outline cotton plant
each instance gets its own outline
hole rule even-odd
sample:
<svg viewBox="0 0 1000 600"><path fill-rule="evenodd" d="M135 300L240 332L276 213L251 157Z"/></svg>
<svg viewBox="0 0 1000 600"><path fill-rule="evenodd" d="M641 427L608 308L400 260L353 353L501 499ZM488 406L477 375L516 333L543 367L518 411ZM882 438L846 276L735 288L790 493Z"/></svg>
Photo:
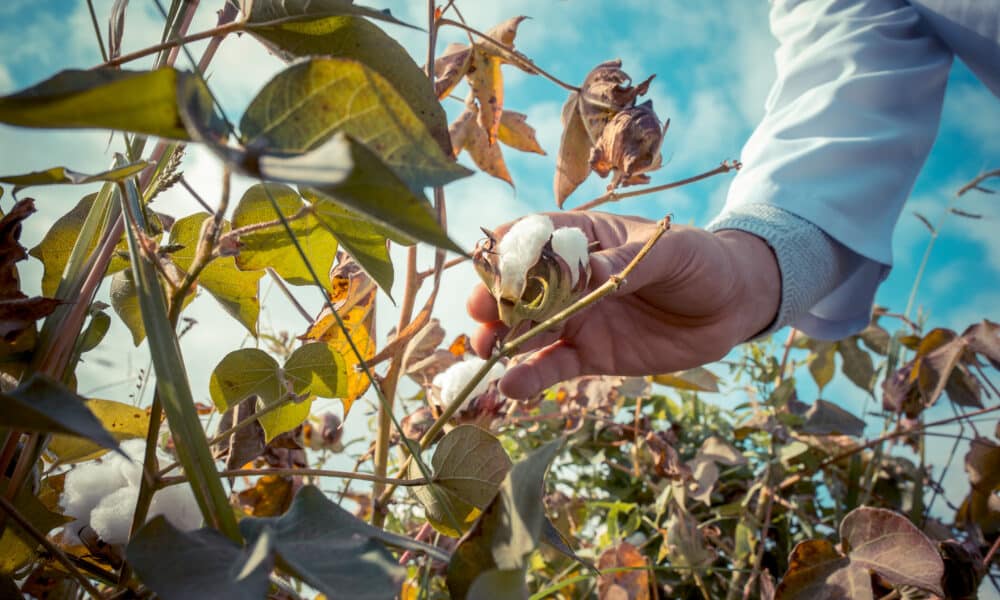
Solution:
<svg viewBox="0 0 1000 600"><path fill-rule="evenodd" d="M541 322L561 311L578 299L587 288L590 277L589 254L589 240L579 227L554 228L551 218L543 215L532 215L519 220L499 241L492 232L486 231L487 238L478 244L473 256L476 270L496 299L500 320L513 329L525 322Z"/></svg>
<svg viewBox="0 0 1000 600"><path fill-rule="evenodd" d="M146 444L144 440L128 440L120 444L123 454L109 453L98 459L77 465L66 474L64 489L60 501L64 514L75 519L64 527L67 541L77 544L81 530L88 525L107 544L124 544L128 539L142 477L142 467ZM162 488L155 493L149 506L148 519L162 514L173 526L183 530L194 530L202 525L202 516L189 485L184 484Z"/></svg>

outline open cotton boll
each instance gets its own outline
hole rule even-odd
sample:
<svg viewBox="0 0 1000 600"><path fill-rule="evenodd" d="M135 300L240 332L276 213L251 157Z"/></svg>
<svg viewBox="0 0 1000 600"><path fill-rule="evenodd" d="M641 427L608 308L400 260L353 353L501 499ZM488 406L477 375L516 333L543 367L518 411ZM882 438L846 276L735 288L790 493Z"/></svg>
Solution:
<svg viewBox="0 0 1000 600"><path fill-rule="evenodd" d="M103 541L110 544L121 544L127 542L139 490L138 485L126 485L100 500L89 516L89 524Z"/></svg>
<svg viewBox="0 0 1000 600"><path fill-rule="evenodd" d="M528 271L538 260L545 245L549 240L553 231L552 220L543 215L529 215L516 222L498 243L497 250L499 257L500 285L500 297L517 301L523 292Z"/></svg>
<svg viewBox="0 0 1000 600"><path fill-rule="evenodd" d="M571 283L575 288L581 273L581 264L584 272L589 272L589 241L585 234L578 227L564 227L555 230L551 237L553 250L558 255L568 264L571 270Z"/></svg>
<svg viewBox="0 0 1000 600"><path fill-rule="evenodd" d="M142 468L145 452L145 439L123 441L119 448L132 459L110 451L99 459L77 465L67 473L60 502L65 514L77 520L66 525L65 534L69 542L77 542L82 528L88 524L106 543L115 544L127 542L142 476ZM189 485L176 485L158 491L153 497L150 506L149 517L163 514L175 527L185 530L197 529L201 524L201 515Z"/></svg>
<svg viewBox="0 0 1000 600"><path fill-rule="evenodd" d="M475 357L454 364L434 378L433 385L439 388L441 402L446 406L456 399L465 387L484 364L485 360ZM475 387L465 400L461 408L466 408L471 400L485 392L491 382L501 377L505 370L503 364L495 363L487 374Z"/></svg>
<svg viewBox="0 0 1000 600"><path fill-rule="evenodd" d="M203 521L202 515L190 485L186 484L181 484L162 488L154 495L150 505L147 520L157 516L162 515L174 526L181 530L188 531L199 528Z"/></svg>

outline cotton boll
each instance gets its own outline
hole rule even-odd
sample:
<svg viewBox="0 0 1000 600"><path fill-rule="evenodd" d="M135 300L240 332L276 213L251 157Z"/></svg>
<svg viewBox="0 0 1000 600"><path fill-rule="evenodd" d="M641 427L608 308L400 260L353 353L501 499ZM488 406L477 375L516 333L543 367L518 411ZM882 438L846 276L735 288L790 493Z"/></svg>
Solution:
<svg viewBox="0 0 1000 600"><path fill-rule="evenodd" d="M589 273L589 241L585 234L578 227L563 227L554 231L551 237L553 251L567 263L571 271L571 283L575 288L581 273L581 265L584 273Z"/></svg>
<svg viewBox="0 0 1000 600"><path fill-rule="evenodd" d="M549 240L553 231L552 220L543 215L530 215L515 223L499 242L497 249L499 256L500 286L500 297L510 300L516 301L520 298L525 286L527 272L538 260L545 245Z"/></svg>
<svg viewBox="0 0 1000 600"><path fill-rule="evenodd" d="M89 523L92 511L104 499L130 483L122 473L123 458L118 455L109 453L100 461L92 461L78 465L67 473L64 483L64 490L59 502L65 515L72 517L76 520L66 525L66 536L70 542L77 542L80 529Z"/></svg>
<svg viewBox="0 0 1000 600"><path fill-rule="evenodd" d="M200 527L203 519L190 485L184 483L163 488L154 495L150 505L148 516L149 519L162 514L176 528L186 531L194 530Z"/></svg>
<svg viewBox="0 0 1000 600"><path fill-rule="evenodd" d="M90 525L103 541L110 544L122 544L127 542L139 490L137 486L127 485L101 499L90 515Z"/></svg>
<svg viewBox="0 0 1000 600"><path fill-rule="evenodd" d="M454 364L434 378L433 385L440 389L440 400L446 406L452 403L484 364L485 360L475 357ZM490 369L486 376L482 378L465 400L461 408L466 408L472 399L482 394L487 390L489 383L501 377L505 370L502 364L496 363Z"/></svg>

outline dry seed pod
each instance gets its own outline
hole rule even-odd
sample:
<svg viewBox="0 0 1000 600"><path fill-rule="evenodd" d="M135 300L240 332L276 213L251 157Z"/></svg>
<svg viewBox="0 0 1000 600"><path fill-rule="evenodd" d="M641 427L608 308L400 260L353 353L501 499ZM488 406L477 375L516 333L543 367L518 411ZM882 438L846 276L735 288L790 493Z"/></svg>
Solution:
<svg viewBox="0 0 1000 600"><path fill-rule="evenodd" d="M591 141L596 144L605 126L621 111L634 106L637 98L647 92L650 84L655 75L651 76L636 86L631 85L632 79L621 67L621 59L617 59L600 64L589 73L581 87L581 99L580 110Z"/></svg>
<svg viewBox="0 0 1000 600"><path fill-rule="evenodd" d="M647 101L641 105L621 111L608 123L591 152L590 167L602 177L606 177L610 171L614 171L614 176L608 188L610 190L623 186L649 183L647 172L660 168L662 161L660 150L666 130L661 124L653 109L652 101Z"/></svg>

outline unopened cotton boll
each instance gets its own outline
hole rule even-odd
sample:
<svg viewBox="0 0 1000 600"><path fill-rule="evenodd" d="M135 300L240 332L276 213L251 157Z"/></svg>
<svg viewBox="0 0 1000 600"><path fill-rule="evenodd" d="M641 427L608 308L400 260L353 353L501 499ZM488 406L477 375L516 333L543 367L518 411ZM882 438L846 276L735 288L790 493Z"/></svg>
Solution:
<svg viewBox="0 0 1000 600"><path fill-rule="evenodd" d="M513 301L519 300L524 290L528 270L538 262L543 248L553 234L553 224L549 217L542 215L529 215L515 223L499 242L497 249L499 256L500 288L500 296Z"/></svg>
<svg viewBox="0 0 1000 600"><path fill-rule="evenodd" d="M567 263L571 270L571 284L575 287L580 279L581 275L586 275L589 279L589 241L583 231L576 227L564 227L555 230L552 234L551 239L553 251Z"/></svg>
<svg viewBox="0 0 1000 600"><path fill-rule="evenodd" d="M476 357L472 357L452 365L434 378L432 384L440 389L440 401L446 406L451 404L459 395L485 363L485 360ZM501 377L505 370L503 364L495 363L486 374L477 384L462 404L461 408L466 408L471 400L484 393L491 382Z"/></svg>

